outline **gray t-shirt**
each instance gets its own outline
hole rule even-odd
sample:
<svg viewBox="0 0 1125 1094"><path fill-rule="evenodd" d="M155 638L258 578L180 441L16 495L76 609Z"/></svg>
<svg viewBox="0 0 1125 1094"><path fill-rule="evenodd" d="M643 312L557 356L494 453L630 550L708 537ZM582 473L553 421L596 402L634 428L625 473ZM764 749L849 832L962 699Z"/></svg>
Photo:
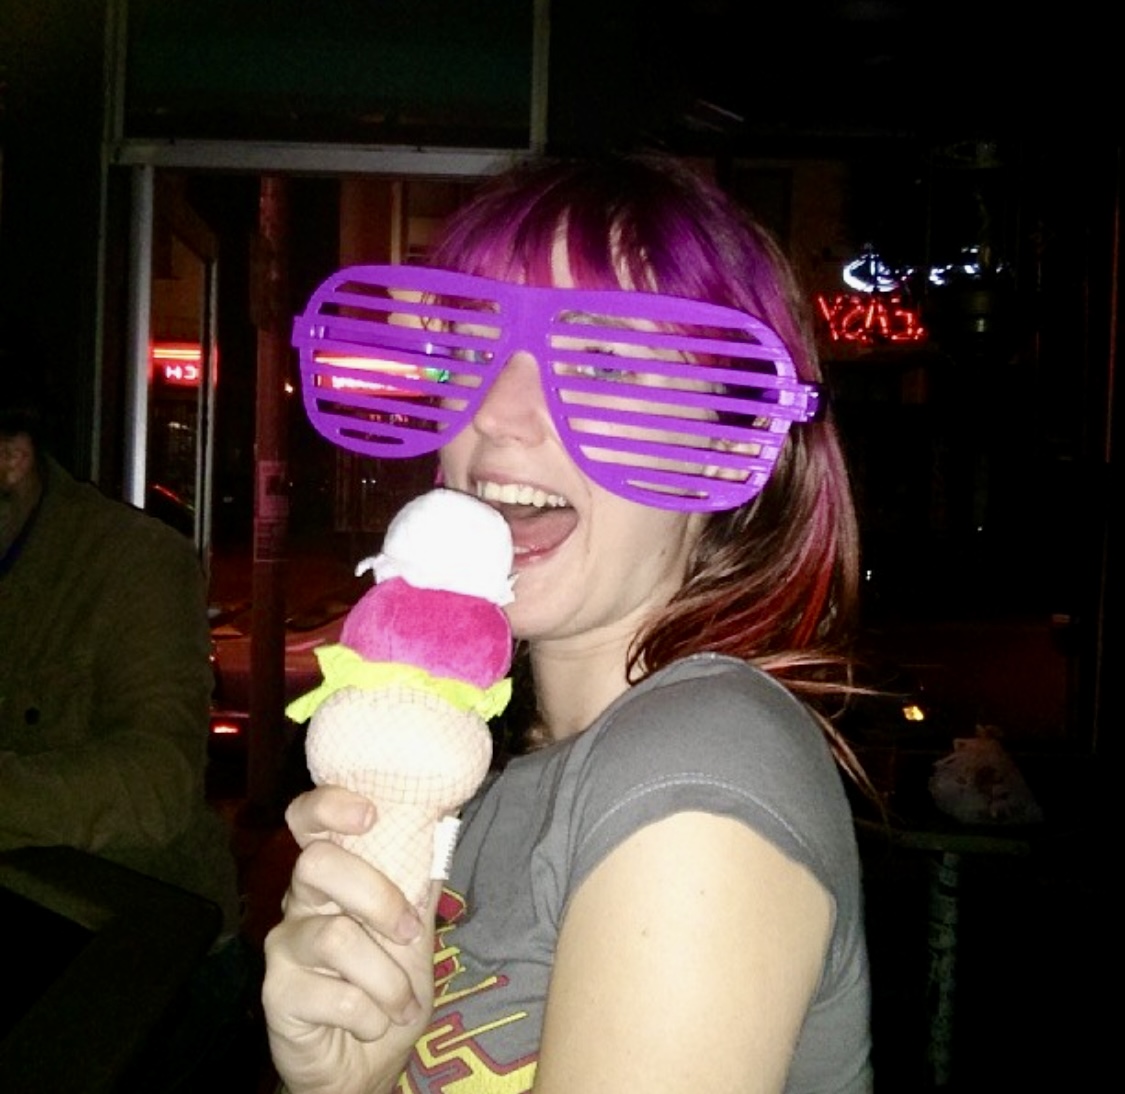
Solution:
<svg viewBox="0 0 1125 1094"><path fill-rule="evenodd" d="M801 1032L786 1090L819 1094L869 1091L869 988L858 861L849 806L823 733L801 703L770 677L738 660L701 654L676 663L626 692L584 733L513 761L466 809L462 833L441 907L436 960L438 999L430 1028L417 1044L400 1091L519 1094L532 1088L551 969L567 905L585 878L614 847L648 824L680 812L698 811L737 818L810 870L834 899L835 918L822 977Z"/></svg>

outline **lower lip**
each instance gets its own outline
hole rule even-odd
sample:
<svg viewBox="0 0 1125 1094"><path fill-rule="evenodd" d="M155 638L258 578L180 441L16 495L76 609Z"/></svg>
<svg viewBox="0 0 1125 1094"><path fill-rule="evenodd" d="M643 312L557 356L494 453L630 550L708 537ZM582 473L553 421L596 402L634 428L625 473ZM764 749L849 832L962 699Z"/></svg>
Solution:
<svg viewBox="0 0 1125 1094"><path fill-rule="evenodd" d="M516 552L513 561L514 567L518 571L526 567L540 564L553 556L561 545L561 543L549 548L537 549Z"/></svg>

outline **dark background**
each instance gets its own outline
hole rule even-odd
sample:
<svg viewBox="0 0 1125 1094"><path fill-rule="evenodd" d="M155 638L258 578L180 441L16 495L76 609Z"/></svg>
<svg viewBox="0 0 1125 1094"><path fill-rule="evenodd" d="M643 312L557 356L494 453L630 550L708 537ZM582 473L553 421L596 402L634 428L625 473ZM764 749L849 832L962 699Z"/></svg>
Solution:
<svg viewBox="0 0 1125 1094"><path fill-rule="evenodd" d="M887 705L861 711L876 774L923 791L929 763L991 708L1036 714L1040 689L1064 674L1061 716L1030 741L1005 724L1050 820L1029 857L978 856L966 870L960 1090L1094 1089L1109 1030L1096 998L1109 940L1108 893L1121 736L1119 385L1122 176L1121 46L1112 6L1080 3L1044 8L985 0L809 0L771 5L725 0L555 0L551 15L547 148L558 153L642 144L701 159L785 237L794 209L790 183L804 164L841 164L847 178L840 237L874 243L893 266L951 263L970 239L998 260L984 282L918 293L933 339L925 351L826 360L864 522L866 637L897 666L927 666L969 701L932 731L890 724ZM274 0L270 3L133 0L125 136L409 143L518 148L527 143L529 3L455 0ZM124 169L114 166L105 117L107 0L0 0L0 333L11 362L39 370L53 388L61 458L82 475L99 428L115 435L122 413L112 365L122 315L98 313L94 277L104 252L111 300L124 286ZM927 990L928 857L875 844L867 853L880 1051L886 1063L902 1036L904 1091L920 1090L920 1000ZM232 359L253 359L255 333L246 315L258 179L234 173L189 179L192 200L224 240L224 289L234 321L220 339ZM294 179L292 248L298 266L322 267L336 220L330 179ZM217 454L216 470L248 518L251 446L244 433ZM225 404L232 421L247 423L254 407L250 373ZM309 474L299 509L329 519L322 479ZM109 346L104 376L93 369L99 330ZM223 534L248 537L237 521ZM102 203L112 211L99 237Z"/></svg>

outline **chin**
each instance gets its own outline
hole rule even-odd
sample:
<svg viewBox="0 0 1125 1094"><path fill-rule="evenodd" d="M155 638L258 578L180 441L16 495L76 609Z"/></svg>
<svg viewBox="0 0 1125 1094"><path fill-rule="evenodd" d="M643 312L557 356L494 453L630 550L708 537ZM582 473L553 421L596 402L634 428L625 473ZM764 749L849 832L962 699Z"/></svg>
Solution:
<svg viewBox="0 0 1125 1094"><path fill-rule="evenodd" d="M511 605L506 610L513 638L522 641L532 641L545 636L546 625L544 620L536 617L536 613L531 609L520 610L517 606Z"/></svg>
<svg viewBox="0 0 1125 1094"><path fill-rule="evenodd" d="M560 630L561 609L553 606L541 597L533 597L531 602L522 606L517 602L505 608L513 637L518 640L532 642L549 639L556 636Z"/></svg>

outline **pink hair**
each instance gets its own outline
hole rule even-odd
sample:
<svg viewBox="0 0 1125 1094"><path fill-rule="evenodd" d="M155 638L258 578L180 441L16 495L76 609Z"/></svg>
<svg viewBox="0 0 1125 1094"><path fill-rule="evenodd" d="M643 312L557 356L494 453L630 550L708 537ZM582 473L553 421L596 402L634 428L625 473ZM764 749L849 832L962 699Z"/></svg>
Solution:
<svg viewBox="0 0 1125 1094"><path fill-rule="evenodd" d="M765 319L785 341L803 380L821 380L805 309L785 259L770 236L717 187L673 159L631 155L599 161L537 162L520 166L491 181L476 198L454 215L433 258L434 265L534 284L551 285L551 255L561 238L576 285L586 288L634 286L735 307ZM848 661L844 652L857 603L858 537L847 474L834 426L827 420L793 428L771 480L760 495L741 509L710 515L689 564L684 586L636 638L629 659L630 678L638 680L683 656L704 650L725 653L757 663L809 699L850 690ZM850 751L826 721L824 726L843 765L864 782Z"/></svg>

